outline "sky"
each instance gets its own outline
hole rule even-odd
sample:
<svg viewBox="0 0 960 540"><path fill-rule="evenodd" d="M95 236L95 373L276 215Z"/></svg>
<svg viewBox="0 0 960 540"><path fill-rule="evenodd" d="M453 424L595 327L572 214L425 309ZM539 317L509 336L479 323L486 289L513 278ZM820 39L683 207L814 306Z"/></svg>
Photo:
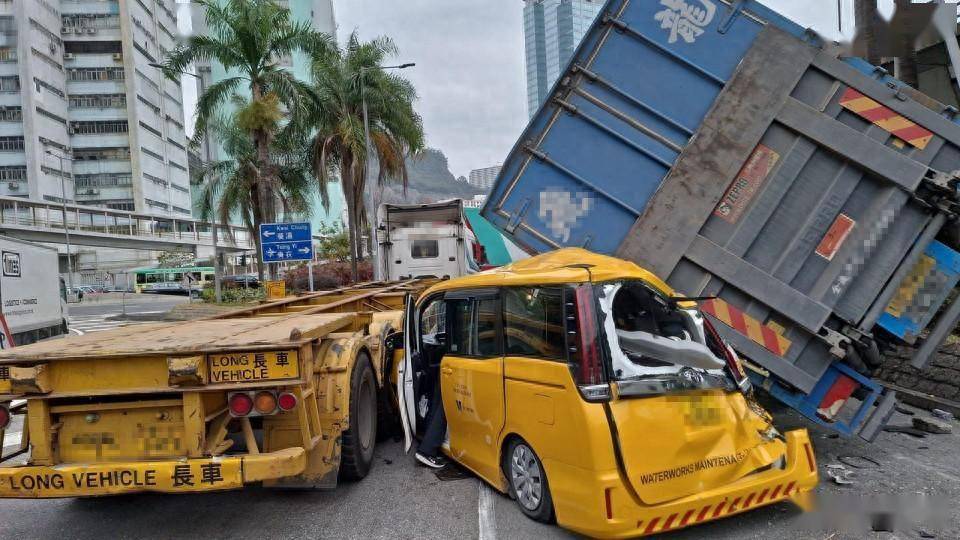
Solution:
<svg viewBox="0 0 960 540"><path fill-rule="evenodd" d="M396 63L416 62L417 66L402 72L418 88L419 98L416 108L423 118L428 145L442 150L448 156L451 171L457 176L467 175L470 170L501 164L527 124L522 0L334 0L340 42L355 30L363 40L383 35L392 37L400 50ZM833 39L843 37L837 30L837 0L763 0L766 4L803 25L808 26ZM845 35L849 38L852 33L852 0L840 0L843 6ZM880 0L881 13L889 18L893 0ZM186 31L184 21L190 18L181 10L181 29ZM188 115L195 96L186 95ZM194 84L184 84L185 92L192 92Z"/></svg>

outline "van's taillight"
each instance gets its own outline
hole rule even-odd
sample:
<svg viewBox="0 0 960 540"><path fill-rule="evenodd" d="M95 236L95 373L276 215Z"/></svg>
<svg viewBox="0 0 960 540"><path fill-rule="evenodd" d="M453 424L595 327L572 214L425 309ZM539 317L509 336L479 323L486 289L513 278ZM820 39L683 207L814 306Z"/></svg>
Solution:
<svg viewBox="0 0 960 540"><path fill-rule="evenodd" d="M708 335L708 340L713 341L715 347L711 347L712 351L716 347L723 356L726 364L738 387L745 392L749 390L751 385L749 378L745 372L742 365L731 348L721 337L715 328L706 316L701 315Z"/></svg>
<svg viewBox="0 0 960 540"><path fill-rule="evenodd" d="M602 401L610 398L610 389L604 376L592 284L583 284L568 290L566 306L567 330L567 342L569 357L575 380L584 398L590 401Z"/></svg>

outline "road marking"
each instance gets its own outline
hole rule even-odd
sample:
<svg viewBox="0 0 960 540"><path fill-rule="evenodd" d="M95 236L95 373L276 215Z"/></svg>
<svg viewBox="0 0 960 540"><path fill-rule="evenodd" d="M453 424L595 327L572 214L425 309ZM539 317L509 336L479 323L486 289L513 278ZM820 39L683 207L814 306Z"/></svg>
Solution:
<svg viewBox="0 0 960 540"><path fill-rule="evenodd" d="M479 540L496 540L495 508L494 507L495 501L493 493L486 483L479 479L478 514Z"/></svg>
<svg viewBox="0 0 960 540"><path fill-rule="evenodd" d="M74 333L79 336L81 336L85 334L86 333L78 329L73 328L69 328L69 331Z"/></svg>

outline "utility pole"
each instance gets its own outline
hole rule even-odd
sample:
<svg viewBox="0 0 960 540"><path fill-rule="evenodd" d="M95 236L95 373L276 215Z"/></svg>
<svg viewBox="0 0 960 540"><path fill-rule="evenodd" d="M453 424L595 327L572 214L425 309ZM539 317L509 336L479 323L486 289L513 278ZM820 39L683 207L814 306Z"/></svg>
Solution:
<svg viewBox="0 0 960 540"><path fill-rule="evenodd" d="M59 158L59 171L61 187L62 217L62 223L64 228L68 271L68 287L71 294L75 294L73 282L73 267L71 257L71 247L68 223L67 222L67 200L65 192L65 185L63 165L64 159L72 162L73 158L64 156L63 153L69 150L61 148L60 153L54 153L51 149L46 149L45 154Z"/></svg>
<svg viewBox="0 0 960 540"><path fill-rule="evenodd" d="M363 197L368 216L371 252L370 257L374 280L379 280L382 273L377 255L377 235L378 209L379 201L374 201L373 192L375 186L371 185L372 179L370 173L371 152L369 119L365 89L365 76L369 68L360 67L360 79L365 143L365 153L364 174L366 181ZM391 68L400 70L416 66L416 63L406 63L394 66L378 66L374 69L386 70ZM360 248L362 235L356 230L357 245L351 249ZM358 259L362 253L356 253Z"/></svg>
<svg viewBox="0 0 960 540"><path fill-rule="evenodd" d="M854 0L855 22L858 32L864 43L866 60L875 65L879 65L882 60L879 54L876 40L877 38L875 25L879 18L877 7L877 0Z"/></svg>
<svg viewBox="0 0 960 540"><path fill-rule="evenodd" d="M915 36L905 34L898 48L903 52L894 59L894 69L896 78L914 88L919 88L918 59L918 55L916 49ZM903 10L903 13L910 9L911 0L895 0L896 7L898 11Z"/></svg>

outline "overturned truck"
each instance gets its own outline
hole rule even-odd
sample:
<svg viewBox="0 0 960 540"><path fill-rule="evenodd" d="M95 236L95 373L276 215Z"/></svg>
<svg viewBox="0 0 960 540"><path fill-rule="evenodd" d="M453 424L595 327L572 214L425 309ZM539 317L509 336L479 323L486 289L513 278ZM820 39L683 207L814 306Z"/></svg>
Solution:
<svg viewBox="0 0 960 540"><path fill-rule="evenodd" d="M581 247L626 258L664 278L673 289L702 300L701 307L722 334L750 363L753 382L814 421L843 433L873 439L893 410L896 395L871 378L885 346L915 345L911 363L921 368L960 318L960 302L947 302L960 275L956 236L960 134L956 109L935 102L861 59L839 57L841 50L754 0L688 2L609 0L549 95L506 160L482 214L516 243L533 253L564 247Z"/></svg>

